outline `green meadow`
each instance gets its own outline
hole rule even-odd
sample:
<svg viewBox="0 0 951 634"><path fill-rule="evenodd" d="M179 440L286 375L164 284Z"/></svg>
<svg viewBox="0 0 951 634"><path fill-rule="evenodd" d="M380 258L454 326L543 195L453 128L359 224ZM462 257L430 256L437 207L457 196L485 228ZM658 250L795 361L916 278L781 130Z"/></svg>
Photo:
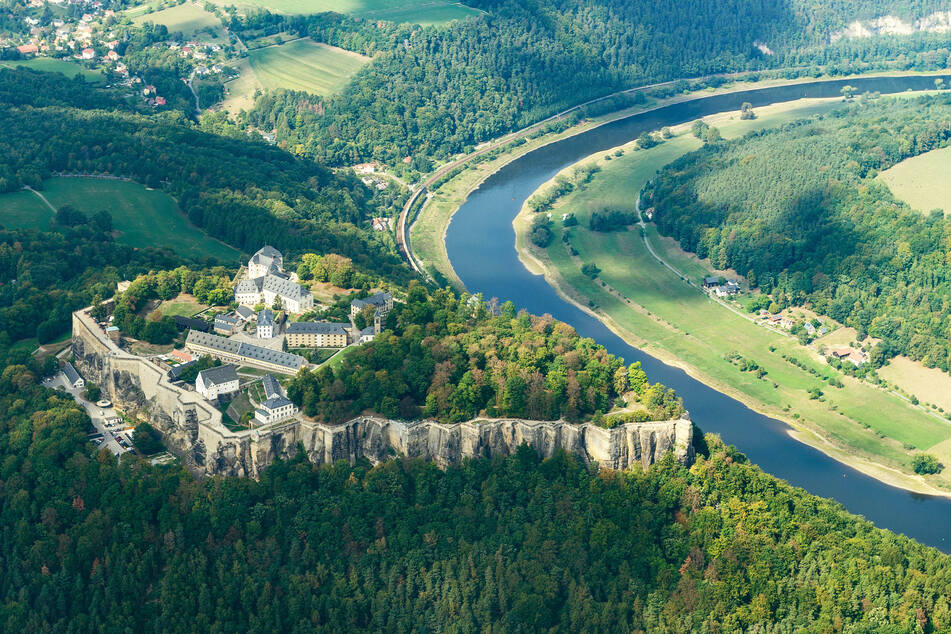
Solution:
<svg viewBox="0 0 951 634"><path fill-rule="evenodd" d="M127 13L133 18L133 22L140 25L146 22L163 25L168 28L169 33L181 32L186 39L195 38L199 31L211 29L213 39L224 39L224 33L222 24L218 17L195 4L185 3L176 6L149 13L145 12L149 5L130 9Z"/></svg>
<svg viewBox="0 0 951 634"><path fill-rule="evenodd" d="M137 183L106 179L57 177L44 182L44 188L40 192L55 209L68 205L89 215L105 209L112 215L118 242L135 247L166 246L187 257L213 257L230 262L237 261L241 255L239 251L210 237L189 222L179 209L175 200L164 192L149 189ZM47 229L55 213L35 194L27 190L13 193L0 195L0 224L10 228Z"/></svg>
<svg viewBox="0 0 951 634"><path fill-rule="evenodd" d="M927 213L934 209L942 209L946 214L951 212L951 146L922 154L905 160L878 175L878 179L886 183L894 195L915 209Z"/></svg>
<svg viewBox="0 0 951 634"><path fill-rule="evenodd" d="M527 209L516 222L520 252L532 252L556 278L562 291L578 303L596 309L606 321L621 330L627 338L660 357L680 363L704 381L756 406L761 411L796 422L803 428L876 462L908 469L913 450L926 450L951 438L951 424L875 386L844 375L825 364L818 353L797 343L796 338L769 330L740 311L735 312L706 296L676 273L661 265L649 252L639 226L612 233L591 232L587 227L591 212L604 208L633 209L636 194L658 169L700 144L683 126L678 127L674 137L649 150L635 150L632 143L624 147L622 157L610 152L587 158L583 163L596 162L601 169L588 184L559 200L552 211L554 239L547 249L529 248ZM749 123L729 114L705 118L727 137L837 107L837 102L811 103L761 109L759 118ZM653 225L647 225L646 236L656 252L683 275L695 281L711 270L706 264L657 235ZM580 224L568 229L569 243L561 241L564 230L560 216L567 211L575 214ZM595 263L602 272L593 280L580 272L583 263ZM765 370L765 374L741 370L738 357ZM809 392L816 387L822 392L821 398L812 398ZM842 381L844 388L834 387L830 381ZM578 251L573 257L568 245Z"/></svg>
<svg viewBox="0 0 951 634"><path fill-rule="evenodd" d="M443 24L452 20L461 19L480 14L480 11L450 0L211 0L216 4L223 6L233 5L244 10L267 9L273 12L288 14L310 14L330 11L395 22L410 22L426 26Z"/></svg>
<svg viewBox="0 0 951 634"><path fill-rule="evenodd" d="M262 86L267 89L285 89L302 91L324 96L337 92L343 88L354 74L368 62L369 58L308 39L301 39L289 43L250 51L249 56L250 66Z"/></svg>
<svg viewBox="0 0 951 634"><path fill-rule="evenodd" d="M84 67L79 63L75 61L42 57L34 57L36 58L21 60L6 60L0 61L0 68L5 68L24 67L43 72L58 72L70 77L81 75L88 81L99 81L103 80L103 76L97 71L91 70Z"/></svg>

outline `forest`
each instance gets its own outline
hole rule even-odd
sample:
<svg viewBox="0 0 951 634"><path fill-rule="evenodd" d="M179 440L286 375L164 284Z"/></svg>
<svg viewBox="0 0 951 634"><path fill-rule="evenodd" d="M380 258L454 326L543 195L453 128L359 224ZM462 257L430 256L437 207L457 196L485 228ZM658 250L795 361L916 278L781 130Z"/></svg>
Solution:
<svg viewBox="0 0 951 634"><path fill-rule="evenodd" d="M819 76L821 67L833 74L888 69L909 70L944 69L951 54L945 33L829 41L832 32L855 20L890 15L912 18L947 8L935 1L819 2L812 0L750 2L705 0L686 4L633 2L626 0L547 0L543 2L503 2L499 0L471 0L467 3L488 13L437 29L326 14L290 17L261 12L232 18L230 28L236 32L289 32L374 57L374 61L357 74L342 94L324 99L302 93L279 91L261 95L245 123L276 132L279 138L332 165L349 165L372 159L400 167L402 159L428 157L442 159L596 97L634 86L721 73L774 70L786 77ZM766 43L769 55L756 46Z"/></svg>
<svg viewBox="0 0 951 634"><path fill-rule="evenodd" d="M683 248L711 260L715 267L737 269L781 306L810 304L815 311L857 329L861 340L869 335L882 340L872 356L873 364L902 353L931 367L951 370L951 261L946 257L951 239L951 224L940 211L914 210L896 199L875 174L903 160L951 143L951 94L908 99L860 99L850 107L779 128L750 134L737 141L712 143L668 165L642 195L653 197L657 230L678 240Z"/></svg>
<svg viewBox="0 0 951 634"><path fill-rule="evenodd" d="M328 422L340 423L368 410L389 417L413 420L421 416L457 423L479 415L579 422L592 417L597 421L616 406L632 406L636 420L667 420L683 414L683 404L673 391L660 384L650 385L639 365L628 367L591 340L579 337L571 327L548 316L537 317L516 310L510 301L494 310L479 299L462 299L443 289L431 294L414 282L405 301L386 316L385 332L347 355L338 368L322 367L315 371L299 373L287 392L306 414Z"/></svg>
<svg viewBox="0 0 951 634"><path fill-rule="evenodd" d="M643 472L594 471L564 453L543 462L526 446L510 457L474 460L445 471L416 460L392 460L376 467L338 463L317 468L303 456L270 466L259 481L237 478L196 480L177 465L156 467L129 454L118 460L86 443L87 416L73 401L39 385L40 368L9 364L0 377L0 525L0 623L5 631L55 631L268 632L417 630L427 624L458 631L740 631L768 624L782 631L812 630L872 632L943 631L950 625L951 558L850 515L834 502L820 499L768 476L713 436L700 440L697 464L688 469L668 459Z"/></svg>
<svg viewBox="0 0 951 634"><path fill-rule="evenodd" d="M351 176L338 173L241 134L234 138L202 131L179 113L171 112L148 116L120 111L58 106L37 107L0 103L0 192L16 191L26 184L41 191L43 180L56 173L87 173L123 176L170 193L193 223L218 239L251 253L267 242L286 253L313 251L338 253L352 259L358 269L403 282L410 275L391 245L383 241L370 229L369 218L388 213L391 199L384 208L378 195ZM28 85L34 92L36 104L67 100L69 106L84 104L95 95L70 97L57 84L59 75L0 69L0 98Z"/></svg>

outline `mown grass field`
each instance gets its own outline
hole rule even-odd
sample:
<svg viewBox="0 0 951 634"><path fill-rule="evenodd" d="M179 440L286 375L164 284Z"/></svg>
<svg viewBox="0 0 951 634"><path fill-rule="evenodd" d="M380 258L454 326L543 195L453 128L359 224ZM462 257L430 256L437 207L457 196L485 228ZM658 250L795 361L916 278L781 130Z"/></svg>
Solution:
<svg viewBox="0 0 951 634"><path fill-rule="evenodd" d="M92 178L73 178L59 177L45 181L41 192L55 209L68 205L89 215L104 210L111 212L118 242L135 247L166 246L187 257L213 257L229 262L236 262L241 256L239 251L210 237L189 222L179 209L175 200L163 192L148 189L138 183ZM0 224L12 228L48 229L53 218L53 212L41 199L31 192L23 191L0 195Z"/></svg>
<svg viewBox="0 0 951 634"><path fill-rule="evenodd" d="M24 67L43 72L58 72L70 77L81 75L85 77L87 81L99 82L105 78L97 71L85 68L77 62L73 61L43 57L37 57L32 59L20 60L6 60L0 61L0 68L5 68Z"/></svg>
<svg viewBox="0 0 951 634"><path fill-rule="evenodd" d="M210 39L224 40L225 36L222 24L218 17L195 4L187 3L150 13L144 13L147 6L130 9L128 13L133 16L133 22L140 25L149 22L166 26L170 33L181 32L186 39L199 38L203 33L198 32L203 31L209 35ZM210 28L210 33L206 30Z"/></svg>
<svg viewBox="0 0 951 634"><path fill-rule="evenodd" d="M879 174L877 178L886 183L895 196L917 210L927 213L934 209L941 209L947 214L951 212L951 146L910 158Z"/></svg>
<svg viewBox="0 0 951 634"><path fill-rule="evenodd" d="M243 110L250 110L253 106L255 92L263 89L247 58L238 61L235 67L239 74L236 78L224 84L227 95L220 105L224 110L236 114Z"/></svg>
<svg viewBox="0 0 951 634"><path fill-rule="evenodd" d="M286 89L303 91L323 96L335 93L342 89L362 66L368 62L369 58L337 48L315 42L309 39L301 39L286 44L250 51L249 56L250 66L262 86L267 89Z"/></svg>
<svg viewBox="0 0 951 634"><path fill-rule="evenodd" d="M920 363L903 356L892 358L889 364L878 371L879 375L889 382L896 385L904 391L919 398L921 402L932 404L942 408L946 411L951 411L951 375L936 368L927 368Z"/></svg>
<svg viewBox="0 0 951 634"><path fill-rule="evenodd" d="M191 317L209 307L197 301L193 295L183 293L173 299L164 301L151 313L169 317L180 316Z"/></svg>
<svg viewBox="0 0 951 634"><path fill-rule="evenodd" d="M638 227L615 233L595 233L586 228L591 211L604 207L631 208L636 193L659 168L699 143L680 128L678 136L652 149L636 151L627 148L623 156L606 162L603 155L592 157L603 168L586 187L563 198L553 210L556 240L540 254L566 284L561 288L581 304L592 305L641 346L663 358L675 359L712 384L753 404L766 413L798 421L841 446L847 446L876 461L907 468L913 450L924 450L951 439L951 425L872 385L847 377L825 364L815 352L799 345L795 339L770 330L712 300L655 260L648 251ZM728 137L742 134L749 126L762 127L834 107L835 102L757 109L761 117L752 123L725 116L707 118ZM690 278L700 277L706 270L697 259L663 246L651 224L646 233L660 255ZM575 212L580 224L570 229L570 244L579 252L574 259L562 241L561 213ZM726 357L733 352L767 370L762 379L752 372L744 372ZM521 251L527 247L527 222L524 216L516 223ZM602 271L594 281L580 272L583 262L594 262ZM822 399L810 398L809 389L818 387L823 393ZM835 378L846 384L844 388L833 387L825 378Z"/></svg>
<svg viewBox="0 0 951 634"><path fill-rule="evenodd" d="M267 9L273 12L288 14L310 14L331 11L350 14L368 18L400 22L411 22L426 26L443 24L452 20L461 19L481 14L478 10L470 8L451 0L211 0L216 4L223 6L233 5L244 10Z"/></svg>

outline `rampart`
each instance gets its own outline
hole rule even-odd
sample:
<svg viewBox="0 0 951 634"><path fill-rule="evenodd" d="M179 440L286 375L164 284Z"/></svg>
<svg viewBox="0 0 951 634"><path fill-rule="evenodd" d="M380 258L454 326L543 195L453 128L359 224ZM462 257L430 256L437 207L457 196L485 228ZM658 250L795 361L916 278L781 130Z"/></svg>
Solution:
<svg viewBox="0 0 951 634"><path fill-rule="evenodd" d="M197 474L255 477L276 458L290 458L302 448L313 463L320 464L341 460L354 461L364 457L374 463L396 456L422 458L445 468L469 458L509 454L525 442L546 458L561 449L580 457L583 461L614 469L645 468L672 451L677 460L686 465L693 461L693 427L689 420L631 423L608 429L589 424L576 425L562 421L530 421L515 419L478 419L457 424L443 424L433 420L405 422L364 415L339 425L329 425L298 418L252 430L230 431L222 422L221 413L196 393L172 384L163 370L148 359L131 354L113 343L85 310L73 314L72 346L76 367L84 377L97 383L119 408L146 418L162 433L169 449Z"/></svg>

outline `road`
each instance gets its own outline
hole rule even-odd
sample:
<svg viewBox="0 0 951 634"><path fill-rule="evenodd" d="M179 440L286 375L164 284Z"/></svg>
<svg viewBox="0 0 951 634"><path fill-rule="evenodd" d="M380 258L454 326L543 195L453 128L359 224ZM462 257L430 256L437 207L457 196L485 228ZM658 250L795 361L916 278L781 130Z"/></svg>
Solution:
<svg viewBox="0 0 951 634"><path fill-rule="evenodd" d="M683 79L676 79L622 90L578 104L551 116L532 125L489 142L479 149L445 165L422 181L406 202L399 215L396 232L396 240L398 248L413 269L422 276L429 278L422 266L417 262L413 254L409 239L408 215L420 196L427 192L432 183L451 171L475 158L532 133L544 126L561 119L580 108L621 95L671 85ZM728 73L688 79L701 81L715 77L738 77L741 73Z"/></svg>
<svg viewBox="0 0 951 634"><path fill-rule="evenodd" d="M82 391L68 386L62 371L52 377L44 380L43 385L53 389L61 389L73 396L74 400L86 410L96 430L104 438L100 448L105 448L117 456L129 451L117 443L117 435L121 434L125 436L127 441L131 441L131 428L126 425L112 407L106 408L101 408L83 398Z"/></svg>

